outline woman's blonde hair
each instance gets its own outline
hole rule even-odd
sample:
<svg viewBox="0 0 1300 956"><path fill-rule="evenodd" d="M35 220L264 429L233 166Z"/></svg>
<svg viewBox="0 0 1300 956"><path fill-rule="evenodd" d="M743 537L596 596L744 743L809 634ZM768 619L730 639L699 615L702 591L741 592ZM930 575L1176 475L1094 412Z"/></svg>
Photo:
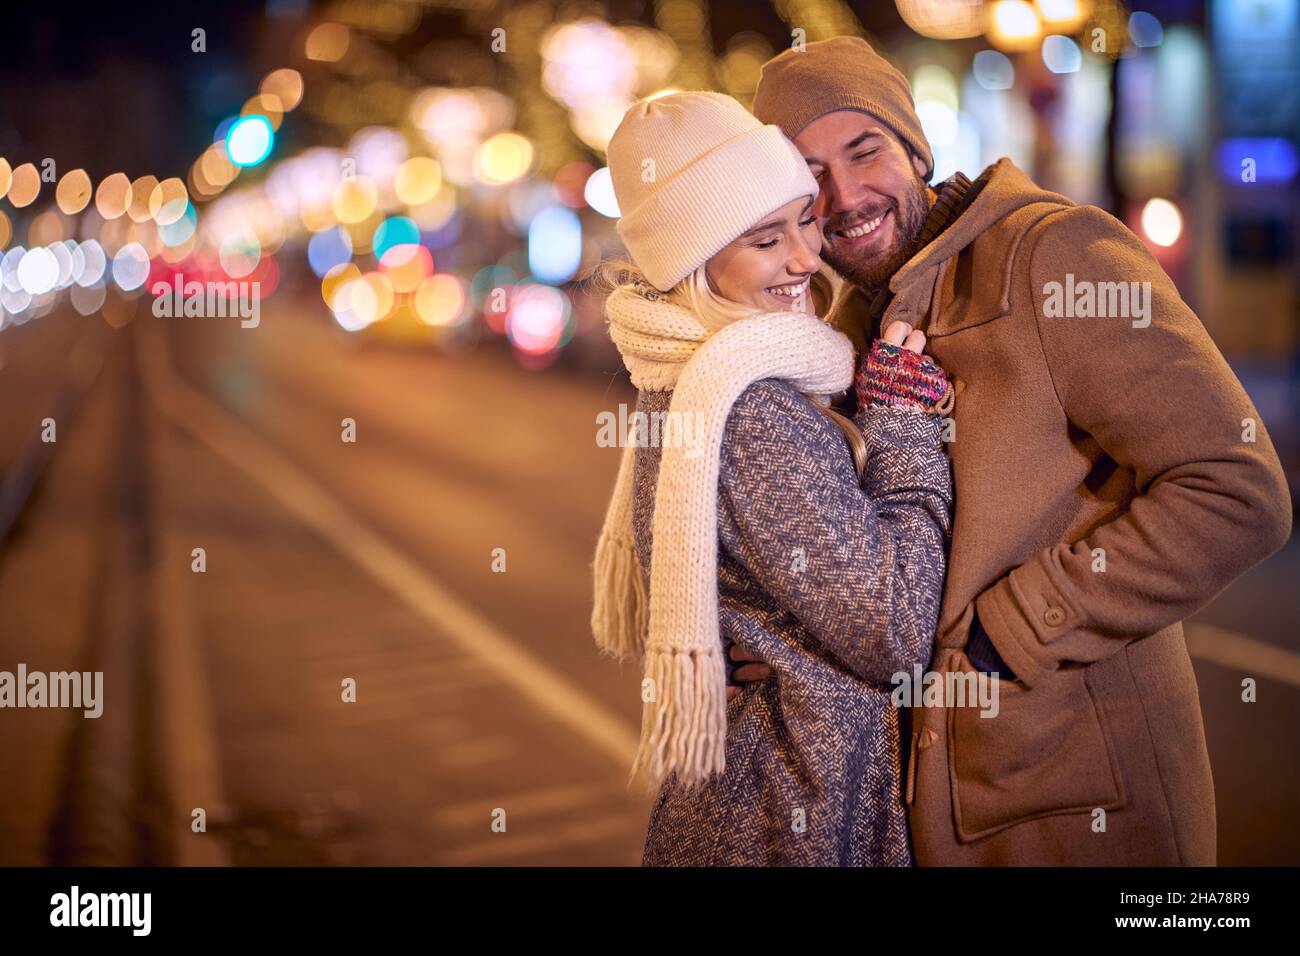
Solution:
<svg viewBox="0 0 1300 956"><path fill-rule="evenodd" d="M671 302L696 314L707 328L715 331L737 320L761 314L762 310L726 298L714 291L708 279L705 266L701 266L662 295ZM642 283L648 285L648 280L635 264L620 258L603 262L593 275L592 282L599 293L608 294L617 289ZM842 431L849 448L857 474L860 480L866 466L867 450L864 437L854 422L812 397L808 396L813 405ZM829 303L829 288L820 274L813 274L810 283L810 295L815 285L825 302Z"/></svg>

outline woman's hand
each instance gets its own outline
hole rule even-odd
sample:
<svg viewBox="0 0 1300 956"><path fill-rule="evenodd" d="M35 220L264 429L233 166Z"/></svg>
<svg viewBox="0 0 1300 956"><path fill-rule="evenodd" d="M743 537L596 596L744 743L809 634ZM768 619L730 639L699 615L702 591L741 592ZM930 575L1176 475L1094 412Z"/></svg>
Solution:
<svg viewBox="0 0 1300 956"><path fill-rule="evenodd" d="M918 353L923 352L926 342L926 338L923 332L912 328L909 323L902 321L894 321L884 333L883 338L885 342L905 348Z"/></svg>
<svg viewBox="0 0 1300 956"><path fill-rule="evenodd" d="M930 357L922 354L927 341L924 333L905 322L895 320L881 337L874 342L869 353L863 357L855 381L860 406L893 406L923 412L944 413L950 407L949 396L950 384L946 374Z"/></svg>

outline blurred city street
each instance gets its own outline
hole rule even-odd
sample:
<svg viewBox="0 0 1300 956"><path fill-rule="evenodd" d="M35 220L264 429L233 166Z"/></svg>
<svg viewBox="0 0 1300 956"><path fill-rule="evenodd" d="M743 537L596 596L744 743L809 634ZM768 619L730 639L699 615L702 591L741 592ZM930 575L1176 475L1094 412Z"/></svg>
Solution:
<svg viewBox="0 0 1300 956"><path fill-rule="evenodd" d="M615 459L593 443L595 412L609 397L599 388L556 380L540 386L511 374L506 357L485 353L463 362L379 348L362 353L289 299L260 334L195 319L104 332L105 363L76 423L59 435L59 450L46 482L7 549L0 578L4 645L11 656L51 670L83 664L123 637L119 616L141 624L121 672L106 666L106 694L131 686L147 716L116 755L159 784L169 759L184 765L166 778L212 810L212 842L234 863L496 864L638 862L646 808L623 788L639 714L638 675L599 661L589 642L587 563ZM7 792L0 823L4 863L44 863L54 813L80 773L73 737L103 729L78 715L49 710L8 713L0 729ZM78 316L54 317L39 336L15 336L6 357L5 435L42 408L42 396L19 381L38 357L56 371L63 356L23 354L24 347L99 331ZM132 341L154 336L178 377L166 388L186 393L179 414L209 416L178 425L151 400ZM409 560L414 578L394 594L385 547ZM163 634L192 643L191 660L158 657ZM301 479L313 484L305 521L276 496L300 494ZM357 703L341 703L341 680L357 680ZM489 830L497 806L509 814L506 834ZM119 820L85 839L118 841ZM341 442L343 417L357 421L357 442ZM206 573L190 570L195 547L206 549ZM506 572L492 573L493 548L505 548ZM359 546L350 551L322 533L322 526ZM182 735L165 723L197 716ZM214 440L195 441L198 426Z"/></svg>

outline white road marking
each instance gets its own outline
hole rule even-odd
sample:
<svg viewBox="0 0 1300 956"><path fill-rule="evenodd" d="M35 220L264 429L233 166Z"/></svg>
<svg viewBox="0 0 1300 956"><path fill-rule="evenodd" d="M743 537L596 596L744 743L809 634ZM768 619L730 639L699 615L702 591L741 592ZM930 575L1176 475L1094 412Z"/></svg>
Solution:
<svg viewBox="0 0 1300 956"><path fill-rule="evenodd" d="M1300 687L1300 655L1293 651L1206 624L1188 623L1184 626L1186 643L1192 656L1240 671L1246 676L1263 677Z"/></svg>
<svg viewBox="0 0 1300 956"><path fill-rule="evenodd" d="M143 379L152 402L175 424L263 486L290 511L452 641L500 675L502 680L621 766L630 768L639 738L634 728L560 673L499 629L372 529L282 453L174 372L160 331L137 325L135 331Z"/></svg>

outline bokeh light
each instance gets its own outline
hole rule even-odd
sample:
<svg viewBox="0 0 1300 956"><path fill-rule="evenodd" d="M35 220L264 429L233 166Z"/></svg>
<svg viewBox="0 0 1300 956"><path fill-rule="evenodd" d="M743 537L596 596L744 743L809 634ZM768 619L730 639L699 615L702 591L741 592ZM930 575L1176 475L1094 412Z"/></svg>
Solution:
<svg viewBox="0 0 1300 956"><path fill-rule="evenodd" d="M1082 53L1077 44L1068 37L1060 35L1049 35L1043 39L1041 52L1044 63L1052 73L1065 74L1078 72L1082 66Z"/></svg>
<svg viewBox="0 0 1300 956"><path fill-rule="evenodd" d="M132 222L141 223L148 221L153 217L150 208L150 199L153 192L159 185L157 178L151 175L145 175L132 182L130 190L130 201L125 212Z"/></svg>
<svg viewBox="0 0 1300 956"><path fill-rule="evenodd" d="M417 244L420 240L420 232L414 221L406 216L394 216L383 221L374 232L371 242L371 247L376 258L381 258L390 248L400 245Z"/></svg>
<svg viewBox="0 0 1300 956"><path fill-rule="evenodd" d="M190 184L193 194L200 198L210 198L220 193L239 175L240 168L230 161L222 141L208 147L191 170Z"/></svg>
<svg viewBox="0 0 1300 956"><path fill-rule="evenodd" d="M125 174L118 172L110 175L102 180L96 192L95 199L96 210L104 220L114 220L124 215L132 200L131 183Z"/></svg>
<svg viewBox="0 0 1300 956"><path fill-rule="evenodd" d="M411 244L404 244L388 247L380 258L380 266L382 273L388 277L396 293L408 293L415 292L423 280L432 274L434 265L431 253L423 246Z"/></svg>
<svg viewBox="0 0 1300 956"><path fill-rule="evenodd" d="M94 283L87 286L78 285L72 288L70 295L71 302L75 310L82 316L88 316L97 312L103 307L106 294L106 289L103 283Z"/></svg>
<svg viewBox="0 0 1300 956"><path fill-rule="evenodd" d="M279 130L282 122L283 114L278 97L270 94L259 93L246 101L241 108L240 116L259 116L264 118L269 125L272 132Z"/></svg>
<svg viewBox="0 0 1300 956"><path fill-rule="evenodd" d="M327 22L319 25L307 36L304 49L307 59L324 62L335 62L341 59L348 50L350 39L348 29L342 24Z"/></svg>
<svg viewBox="0 0 1300 956"><path fill-rule="evenodd" d="M157 233L163 244L169 247L178 247L190 241L195 233L197 222L197 214L193 206L187 201L179 218L172 222L158 226Z"/></svg>
<svg viewBox="0 0 1300 956"><path fill-rule="evenodd" d="M408 159L399 167L394 180L394 192L400 201L410 206L417 206L431 201L438 193L442 184L441 168L433 158L416 156Z"/></svg>
<svg viewBox="0 0 1300 956"><path fill-rule="evenodd" d="M1163 42L1164 36L1163 27L1157 17L1146 11L1136 11L1130 15L1128 23L1128 32L1135 45L1142 48L1146 48L1158 46Z"/></svg>
<svg viewBox="0 0 1300 956"><path fill-rule="evenodd" d="M244 278L254 271L262 258L262 248L256 235L251 229L245 228L228 234L222 241L218 253L218 257L222 267L228 276L234 279Z"/></svg>
<svg viewBox="0 0 1300 956"><path fill-rule="evenodd" d="M345 154L354 161L356 174L369 178L377 184L385 187L393 181L400 167L409 155L409 147L404 136L395 129L379 126L367 126L357 131L348 142Z"/></svg>
<svg viewBox="0 0 1300 956"><path fill-rule="evenodd" d="M577 270L581 260L582 250L582 229L577 214L567 206L553 206L539 212L530 225L528 232L528 258L530 271L544 282L558 283L570 279Z"/></svg>
<svg viewBox="0 0 1300 956"><path fill-rule="evenodd" d="M322 278L332 269L349 262L353 251L350 237L346 230L336 227L331 227L314 233L309 241L307 250L309 264L316 276Z"/></svg>
<svg viewBox="0 0 1300 956"><path fill-rule="evenodd" d="M523 353L534 355L541 355L555 350L563 337L568 310L568 301L560 291L550 286L542 285L526 285L517 289L511 303L506 322L507 335L512 345Z"/></svg>
<svg viewBox="0 0 1300 956"><path fill-rule="evenodd" d="M185 184L181 179L173 177L162 181L151 192L148 203L149 212L158 226L165 226L176 222L185 214L189 199Z"/></svg>
<svg viewBox="0 0 1300 956"><path fill-rule="evenodd" d="M993 44L1004 51L1017 52L1030 50L1037 45L1041 29L1038 16L1033 7L1023 0L996 0L991 9L987 35Z"/></svg>
<svg viewBox="0 0 1300 956"><path fill-rule="evenodd" d="M1072 33L1081 27L1087 18L1091 4L1088 0L1035 0L1035 7L1044 25L1055 33L1064 34Z"/></svg>
<svg viewBox="0 0 1300 956"><path fill-rule="evenodd" d="M437 195L427 203L409 209L409 214L423 232L436 232L448 226L456 216L458 207L455 190L448 185L444 185Z"/></svg>
<svg viewBox="0 0 1300 956"><path fill-rule="evenodd" d="M390 281L380 273L372 272L357 276L349 276L331 290L330 305L337 322L348 331L358 331L386 317L392 310L396 301Z"/></svg>
<svg viewBox="0 0 1300 956"><path fill-rule="evenodd" d="M17 269L26 251L23 246L19 245L9 248L0 259L0 282L8 292L21 292L22 288L17 275Z"/></svg>
<svg viewBox="0 0 1300 956"><path fill-rule="evenodd" d="M375 210L378 200L378 193L375 184L369 178L358 176L339 183L333 194L332 207L335 216L339 222L351 224L360 223L367 219Z"/></svg>
<svg viewBox="0 0 1300 956"><path fill-rule="evenodd" d="M554 187L559 200L572 208L579 209L587 205L585 197L585 186L596 169L591 164L579 161L566 164L557 171L554 180Z"/></svg>
<svg viewBox="0 0 1300 956"><path fill-rule="evenodd" d="M84 169L75 169L62 176L56 188L56 202L60 210L67 215L74 215L81 212L88 204L93 192L91 180Z"/></svg>
<svg viewBox="0 0 1300 956"><path fill-rule="evenodd" d="M48 245L58 242L63 239L66 233L66 225L67 221L56 209L49 208L32 219L28 228L28 244L33 246L40 245Z"/></svg>
<svg viewBox="0 0 1300 956"><path fill-rule="evenodd" d="M618 219L621 215L612 184L612 177L608 167L603 167L594 172L588 179L584 188L584 197L588 205L597 212L609 218Z"/></svg>
<svg viewBox="0 0 1300 956"><path fill-rule="evenodd" d="M225 138L225 148L227 156L234 165L242 167L250 167L260 164L270 155L274 141L274 132L271 124L265 116L253 114L242 116L232 124Z"/></svg>
<svg viewBox="0 0 1300 956"><path fill-rule="evenodd" d="M1182 215L1173 203L1164 198L1153 198L1146 203L1141 214L1141 225L1144 232L1151 241L1157 245L1167 247L1174 245L1182 234L1183 222Z"/></svg>
<svg viewBox="0 0 1300 956"><path fill-rule="evenodd" d="M974 55L972 66L972 72L978 84L983 88L990 91L998 91L1011 89L1015 80L1015 70L1011 60L1001 52L993 50L981 50Z"/></svg>
<svg viewBox="0 0 1300 956"><path fill-rule="evenodd" d="M138 243L129 243L118 250L112 261L112 278L121 290L129 292L139 289L147 279L150 265L149 257L143 246Z"/></svg>
<svg viewBox="0 0 1300 956"><path fill-rule="evenodd" d="M304 89L302 76L298 71L290 68L283 68L271 72L263 80L260 86L261 93L273 96L279 101L281 109L286 112L295 109L301 101Z"/></svg>
<svg viewBox="0 0 1300 956"><path fill-rule="evenodd" d="M34 296L43 294L53 289L58 282L59 272L59 264L53 253L45 247L38 247L27 251L22 257L17 268L18 282L23 291Z"/></svg>
<svg viewBox="0 0 1300 956"><path fill-rule="evenodd" d="M35 165L30 162L19 166L12 171L8 194L9 203L16 208L23 208L32 204L38 197L41 186L40 177Z"/></svg>
<svg viewBox="0 0 1300 956"><path fill-rule="evenodd" d="M454 276L447 274L437 274L429 277L422 281L416 291L412 307L420 321L431 326L447 326L456 324L465 317L466 294L462 283Z"/></svg>
<svg viewBox="0 0 1300 956"><path fill-rule="evenodd" d="M514 181L525 175L531 167L534 159L534 150L530 141L519 133L507 132L496 134L485 141L476 154L474 163L475 173L482 182L491 185L503 185Z"/></svg>
<svg viewBox="0 0 1300 956"><path fill-rule="evenodd" d="M84 262L81 272L75 278L76 283L81 286L89 287L101 282L104 277L107 266L107 261L103 248L94 238L82 241L79 246Z"/></svg>

